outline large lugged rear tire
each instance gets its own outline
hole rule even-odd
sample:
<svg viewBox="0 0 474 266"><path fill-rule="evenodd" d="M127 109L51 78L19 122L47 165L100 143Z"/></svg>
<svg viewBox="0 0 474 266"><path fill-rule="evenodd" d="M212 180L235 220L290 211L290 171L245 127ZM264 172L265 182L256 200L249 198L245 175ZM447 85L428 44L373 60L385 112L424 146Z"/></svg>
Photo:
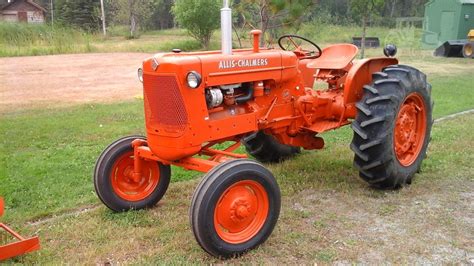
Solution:
<svg viewBox="0 0 474 266"><path fill-rule="evenodd" d="M170 180L171 173L170 166L151 161L144 161L142 165L142 179L138 182L134 182L132 179L134 165L132 141L136 139L146 139L141 136L130 136L119 139L108 146L102 153L97 160L94 172L94 182L95 190L99 198L107 207L116 212L128 211L132 209L137 210L152 207L162 198L167 190Z"/></svg>
<svg viewBox="0 0 474 266"><path fill-rule="evenodd" d="M205 251L214 256L222 258L227 258L240 255L256 247L266 241L272 232L279 217L281 198L279 187L272 173L258 163L250 160L235 160L220 164L206 174L194 193L190 210L190 221L196 240Z"/></svg>
<svg viewBox="0 0 474 266"><path fill-rule="evenodd" d="M361 101L356 104L358 111L355 121L351 124L355 134L350 148L355 152L354 165L359 171L360 177L375 187L392 189L401 187L406 184L410 184L414 176L420 169L423 160L426 156L426 152L430 139L432 124L432 115L433 103L431 99L431 87L426 80L426 76L415 68L401 65L395 65L385 68L382 72L374 73L372 84L364 86L364 95Z"/></svg>
<svg viewBox="0 0 474 266"><path fill-rule="evenodd" d="M274 137L266 134L262 131L258 131L242 139L242 143L243 143L248 153L259 161L263 163L277 163L283 161L292 157L299 153L300 153L300 148L282 144L277 141Z"/></svg>

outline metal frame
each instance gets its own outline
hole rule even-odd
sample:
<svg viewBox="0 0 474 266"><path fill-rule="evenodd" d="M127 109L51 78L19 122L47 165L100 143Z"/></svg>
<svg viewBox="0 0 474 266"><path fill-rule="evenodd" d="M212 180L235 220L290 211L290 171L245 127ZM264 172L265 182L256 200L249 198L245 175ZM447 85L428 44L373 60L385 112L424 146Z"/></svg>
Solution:
<svg viewBox="0 0 474 266"><path fill-rule="evenodd" d="M23 237L19 234L4 224L0 222L0 228L7 232L12 236L18 240L15 242L0 246L0 261L8 259L31 252L35 251L40 249L40 243L38 237L26 238ZM4 208L4 203L3 198L0 198L0 216L4 215L3 214Z"/></svg>
<svg viewBox="0 0 474 266"><path fill-rule="evenodd" d="M141 139L137 139L132 142L132 145L134 149L134 177L141 178L142 164L143 160L148 160L157 161L167 165L173 165L181 167L187 170L192 170L206 173L219 164L230 159L244 159L249 157L245 154L238 154L233 152L241 146L240 138L232 138L219 141L211 142L204 146L197 155L198 157L194 156L175 161L168 161L160 158L152 152L148 145L147 141ZM226 148L220 150L211 148L214 146L226 142L235 142Z"/></svg>

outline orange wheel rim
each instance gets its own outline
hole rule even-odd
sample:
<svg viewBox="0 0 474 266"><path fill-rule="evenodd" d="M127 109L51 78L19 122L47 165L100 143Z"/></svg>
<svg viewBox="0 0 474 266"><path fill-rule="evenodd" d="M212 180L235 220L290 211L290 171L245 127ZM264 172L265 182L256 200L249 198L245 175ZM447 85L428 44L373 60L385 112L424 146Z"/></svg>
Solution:
<svg viewBox="0 0 474 266"><path fill-rule="evenodd" d="M426 111L424 101L421 95L417 93L413 93L408 96L402 105L397 116L394 133L394 147L396 156L401 165L407 167L413 164L419 156L425 141L426 129L427 124Z"/></svg>
<svg viewBox="0 0 474 266"><path fill-rule="evenodd" d="M141 179L137 182L133 181L134 159L133 150L119 157L114 164L110 175L112 187L116 194L123 199L129 201L139 201L144 199L151 195L158 185L160 178L159 170L156 162L148 161L142 161L142 174Z"/></svg>
<svg viewBox="0 0 474 266"><path fill-rule="evenodd" d="M215 229L220 238L225 241L232 244L241 244L251 239L256 236L265 223L269 210L269 202L267 192L261 184L252 180L245 180L237 182L227 189L221 196L216 205L214 213L214 223Z"/></svg>

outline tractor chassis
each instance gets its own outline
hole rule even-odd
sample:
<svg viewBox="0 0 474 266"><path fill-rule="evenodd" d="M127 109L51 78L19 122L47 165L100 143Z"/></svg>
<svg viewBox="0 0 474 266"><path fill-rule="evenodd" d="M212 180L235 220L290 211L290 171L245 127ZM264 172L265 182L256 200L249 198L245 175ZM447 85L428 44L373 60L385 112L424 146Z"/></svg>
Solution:
<svg viewBox="0 0 474 266"><path fill-rule="evenodd" d="M142 175L142 164L144 160L160 162L165 165L172 165L181 167L187 170L192 170L204 173L208 172L213 168L223 162L233 159L245 159L249 157L245 154L240 154L233 152L241 146L240 138L234 138L211 142L204 146L197 155L198 157L193 156L174 161L169 161L161 159L155 154L151 150L148 146L146 140L141 139L137 139L132 142L132 144L134 151L134 170L133 177L134 181L138 182ZM216 145L224 143L225 142L235 142L223 150L213 149L212 147ZM208 158L203 158L204 156Z"/></svg>

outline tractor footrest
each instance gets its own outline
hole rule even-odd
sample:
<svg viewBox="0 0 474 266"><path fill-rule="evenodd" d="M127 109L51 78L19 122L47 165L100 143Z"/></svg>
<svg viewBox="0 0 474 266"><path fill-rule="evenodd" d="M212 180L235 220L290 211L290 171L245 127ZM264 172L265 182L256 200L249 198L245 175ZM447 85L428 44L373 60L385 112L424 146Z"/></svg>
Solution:
<svg viewBox="0 0 474 266"><path fill-rule="evenodd" d="M0 261L15 257L16 256L22 255L26 253L32 252L40 249L40 245L39 238L35 237L26 239L21 236L17 233L5 225L0 222L0 228L7 232L19 241L0 246Z"/></svg>

